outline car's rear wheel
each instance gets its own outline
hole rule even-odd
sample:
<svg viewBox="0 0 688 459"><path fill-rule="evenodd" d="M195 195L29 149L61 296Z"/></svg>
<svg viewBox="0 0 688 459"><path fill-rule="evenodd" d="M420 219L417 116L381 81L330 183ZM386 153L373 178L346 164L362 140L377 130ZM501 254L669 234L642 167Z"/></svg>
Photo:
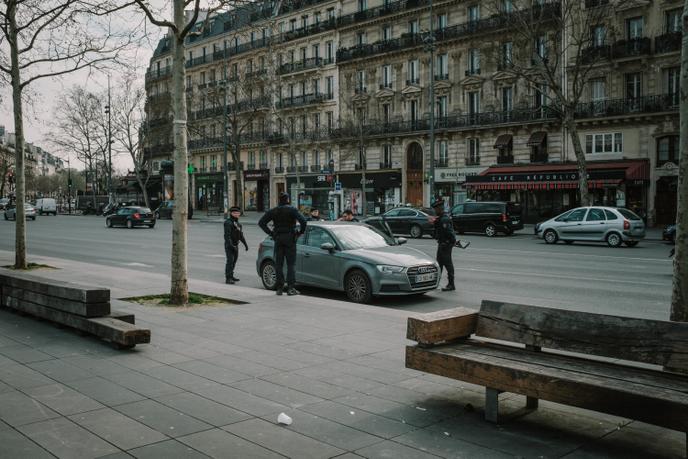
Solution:
<svg viewBox="0 0 688 459"><path fill-rule="evenodd" d="M422 238L423 234L422 228L418 225L413 225L411 226L410 231L410 236L414 238Z"/></svg>
<svg viewBox="0 0 688 459"><path fill-rule="evenodd" d="M485 226L484 231L485 235L489 237L494 237L497 233L497 229L495 225L490 223Z"/></svg>
<svg viewBox="0 0 688 459"><path fill-rule="evenodd" d="M151 229L155 227L155 224L154 223L152 224L147 225L150 227L148 228L152 228Z"/></svg>
<svg viewBox="0 0 688 459"><path fill-rule="evenodd" d="M275 290L277 281L276 271L276 267L272 261L265 261L261 267L261 279L265 289L270 290Z"/></svg>
<svg viewBox="0 0 688 459"><path fill-rule="evenodd" d="M127 228L132 229L134 225L133 226L133 221L131 220L127 220L127 225L126 223Z"/></svg>
<svg viewBox="0 0 688 459"><path fill-rule="evenodd" d="M606 238L606 241L609 246L614 248L619 247L622 243L622 239L620 235L617 233L613 232L609 234L608 234Z"/></svg>
<svg viewBox="0 0 688 459"><path fill-rule="evenodd" d="M113 226L113 224L112 219L108 218L106 220L106 225L108 228L112 228Z"/></svg>
<svg viewBox="0 0 688 459"><path fill-rule="evenodd" d="M626 240L625 245L629 247L633 247L637 246L639 241L627 241Z"/></svg>
<svg viewBox="0 0 688 459"><path fill-rule="evenodd" d="M345 289L348 299L357 303L368 303L372 298L372 287L368 277L362 270L353 270L345 277Z"/></svg>
<svg viewBox="0 0 688 459"><path fill-rule="evenodd" d="M547 244L555 244L558 240L558 236L557 234L554 230L550 229L546 230L543 236L544 240Z"/></svg>

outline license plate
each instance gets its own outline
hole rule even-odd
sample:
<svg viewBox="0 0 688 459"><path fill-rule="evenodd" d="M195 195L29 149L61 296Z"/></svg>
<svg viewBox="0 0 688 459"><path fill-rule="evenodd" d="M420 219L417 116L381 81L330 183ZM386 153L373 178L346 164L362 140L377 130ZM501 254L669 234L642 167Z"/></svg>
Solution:
<svg viewBox="0 0 688 459"><path fill-rule="evenodd" d="M435 273L426 273L428 274L424 274L416 275L415 283L421 283L425 282L434 281L436 278L437 274Z"/></svg>
<svg viewBox="0 0 688 459"><path fill-rule="evenodd" d="M520 222L520 220L512 220L512 223L515 224L519 224Z"/></svg>

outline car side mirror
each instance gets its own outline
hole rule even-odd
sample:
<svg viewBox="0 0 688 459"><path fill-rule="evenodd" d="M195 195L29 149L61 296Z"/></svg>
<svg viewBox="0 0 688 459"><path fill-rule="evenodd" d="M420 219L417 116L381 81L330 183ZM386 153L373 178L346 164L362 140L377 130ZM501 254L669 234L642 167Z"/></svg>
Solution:
<svg viewBox="0 0 688 459"><path fill-rule="evenodd" d="M320 248L331 253L334 252L335 246L331 243L327 242L322 244L321 244Z"/></svg>
<svg viewBox="0 0 688 459"><path fill-rule="evenodd" d="M400 245L406 244L407 243L407 239L403 237L399 237L398 239L397 237L397 243Z"/></svg>

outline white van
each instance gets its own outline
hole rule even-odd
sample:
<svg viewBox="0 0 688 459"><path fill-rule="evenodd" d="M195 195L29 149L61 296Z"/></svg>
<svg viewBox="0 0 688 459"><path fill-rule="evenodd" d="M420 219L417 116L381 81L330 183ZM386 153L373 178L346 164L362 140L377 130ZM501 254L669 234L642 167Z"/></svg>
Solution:
<svg viewBox="0 0 688 459"><path fill-rule="evenodd" d="M52 198L41 198L36 200L36 208L39 214L39 215L50 214L57 215L56 201Z"/></svg>

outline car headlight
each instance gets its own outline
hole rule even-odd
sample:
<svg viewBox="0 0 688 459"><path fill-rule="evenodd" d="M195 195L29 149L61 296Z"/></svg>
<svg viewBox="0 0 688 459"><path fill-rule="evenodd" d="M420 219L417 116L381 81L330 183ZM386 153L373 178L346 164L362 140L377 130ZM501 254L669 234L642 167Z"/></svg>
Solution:
<svg viewBox="0 0 688 459"><path fill-rule="evenodd" d="M388 274L396 273L400 273L405 272L406 268L401 266L387 265L376 265L377 268L380 272Z"/></svg>

